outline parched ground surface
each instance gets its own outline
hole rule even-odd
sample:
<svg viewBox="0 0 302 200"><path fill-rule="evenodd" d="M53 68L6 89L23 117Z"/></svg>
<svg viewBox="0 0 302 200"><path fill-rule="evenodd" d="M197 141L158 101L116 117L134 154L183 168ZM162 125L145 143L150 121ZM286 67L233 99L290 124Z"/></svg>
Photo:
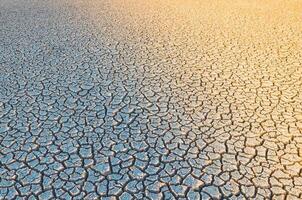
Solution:
<svg viewBox="0 0 302 200"><path fill-rule="evenodd" d="M298 0L236 0L232 1L214 0L200 1L194 0L6 0L0 0L0 199L234 199L302 199L302 2Z"/></svg>

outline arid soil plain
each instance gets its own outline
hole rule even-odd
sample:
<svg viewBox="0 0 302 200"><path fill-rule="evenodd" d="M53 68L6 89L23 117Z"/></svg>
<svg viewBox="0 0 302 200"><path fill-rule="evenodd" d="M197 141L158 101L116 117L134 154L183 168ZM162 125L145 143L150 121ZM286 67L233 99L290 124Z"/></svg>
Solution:
<svg viewBox="0 0 302 200"><path fill-rule="evenodd" d="M0 199L124 199L289 199L302 199L302 0L75 0L0 0Z"/></svg>

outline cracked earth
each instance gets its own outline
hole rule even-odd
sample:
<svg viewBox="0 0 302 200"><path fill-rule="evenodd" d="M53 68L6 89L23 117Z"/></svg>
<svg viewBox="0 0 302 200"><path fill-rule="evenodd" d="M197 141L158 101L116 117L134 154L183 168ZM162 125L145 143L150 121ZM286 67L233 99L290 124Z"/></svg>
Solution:
<svg viewBox="0 0 302 200"><path fill-rule="evenodd" d="M133 0L0 0L0 199L207 199L302 199L302 1L294 0L257 0L253 1L243 0L228 1L166 0L142 1Z"/></svg>

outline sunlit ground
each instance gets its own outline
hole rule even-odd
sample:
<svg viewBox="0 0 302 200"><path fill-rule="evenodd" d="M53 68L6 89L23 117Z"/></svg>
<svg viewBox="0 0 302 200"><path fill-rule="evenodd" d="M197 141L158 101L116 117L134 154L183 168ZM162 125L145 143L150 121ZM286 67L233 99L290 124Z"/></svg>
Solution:
<svg viewBox="0 0 302 200"><path fill-rule="evenodd" d="M199 0L65 0L61 1L5 0L0 2L0 82L0 199L52 199L118 199L302 199L302 0L233 0Z"/></svg>

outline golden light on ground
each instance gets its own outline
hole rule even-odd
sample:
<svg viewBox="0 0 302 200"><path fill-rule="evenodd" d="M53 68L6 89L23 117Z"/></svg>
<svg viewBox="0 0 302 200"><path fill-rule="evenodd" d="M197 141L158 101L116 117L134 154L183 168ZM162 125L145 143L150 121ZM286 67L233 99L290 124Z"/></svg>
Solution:
<svg viewBox="0 0 302 200"><path fill-rule="evenodd" d="M91 0L67 0L37 1L1 0L0 5L0 42L0 75L0 198L9 199L33 196L42 199L58 198L67 199L97 199L101 198L142 199L147 198L158 199L302 199L302 0Z"/></svg>
<svg viewBox="0 0 302 200"><path fill-rule="evenodd" d="M277 183L286 187L287 181L293 180L297 185L288 193L293 194L302 190L298 177L301 176L302 162L301 150L302 146L301 140L302 134L301 129L302 81L301 77L302 71L301 63L302 59L302 6L300 1L249 1L245 0L229 1L202 1L192 0L160 1L162 0L144 2L140 1L128 0L124 1L114 1L110 8L114 11L113 18L117 20L111 23L112 32L119 42L133 45L136 59L145 58L159 68L149 68L151 74L168 74L174 78L166 84L181 88L185 93L176 93L178 100L184 102L183 106L184 112L179 115L193 117L208 114L200 121L189 126L196 129L208 125L218 129L211 134L219 141L233 147L241 161L234 161L242 164L238 170L246 171L246 177L261 188L267 188ZM83 2L83 6L88 9L92 19L98 24L102 24L101 9L101 3L93 1L92 5ZM225 147L217 145L215 151L220 151L222 160L227 159L222 156L233 152L226 152ZM232 190L236 190L236 183L230 182ZM283 190L274 186L274 192ZM198 129L206 132L212 129ZM189 97L198 100L194 103ZM143 61L136 66L144 65ZM195 112L190 109L193 105ZM150 91L154 85L150 84Z"/></svg>

